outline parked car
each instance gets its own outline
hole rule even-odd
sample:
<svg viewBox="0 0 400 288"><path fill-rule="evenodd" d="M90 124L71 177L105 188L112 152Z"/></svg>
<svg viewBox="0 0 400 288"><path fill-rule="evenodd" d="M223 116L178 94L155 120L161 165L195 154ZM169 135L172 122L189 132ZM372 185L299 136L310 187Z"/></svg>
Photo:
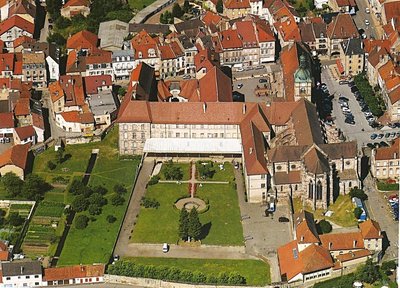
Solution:
<svg viewBox="0 0 400 288"><path fill-rule="evenodd" d="M169 245L166 243L164 243L162 249L163 253L167 253L169 250Z"/></svg>
<svg viewBox="0 0 400 288"><path fill-rule="evenodd" d="M390 138L391 136L392 138L396 136L396 132L391 132L390 134Z"/></svg>
<svg viewBox="0 0 400 288"><path fill-rule="evenodd" d="M365 11L368 15L370 13L370 9L367 7L366 6Z"/></svg>
<svg viewBox="0 0 400 288"><path fill-rule="evenodd" d="M363 112L366 117L371 116L372 116L372 113L370 111L366 111L364 112Z"/></svg>
<svg viewBox="0 0 400 288"><path fill-rule="evenodd" d="M186 80L191 78L192 77L188 74L185 74L185 76L184 74L182 78Z"/></svg>
<svg viewBox="0 0 400 288"><path fill-rule="evenodd" d="M244 68L236 68L236 71L239 72L243 72L244 70Z"/></svg>
<svg viewBox="0 0 400 288"><path fill-rule="evenodd" d="M377 137L377 139L382 139L384 136L383 132L382 134L381 132Z"/></svg>
<svg viewBox="0 0 400 288"><path fill-rule="evenodd" d="M278 221L281 222L289 222L289 219L285 217L279 217Z"/></svg>
<svg viewBox="0 0 400 288"><path fill-rule="evenodd" d="M374 134L371 134L370 138L371 140L375 140L378 136L376 133L372 133Z"/></svg>
<svg viewBox="0 0 400 288"><path fill-rule="evenodd" d="M354 81L349 81L348 86L351 87L355 86L355 85Z"/></svg>
<svg viewBox="0 0 400 288"><path fill-rule="evenodd" d="M370 25L370 23L368 19L365 19L365 25L368 26Z"/></svg>
<svg viewBox="0 0 400 288"><path fill-rule="evenodd" d="M357 87L356 86L352 86L354 87L351 87L351 92L354 93L358 91L359 91Z"/></svg>
<svg viewBox="0 0 400 288"><path fill-rule="evenodd" d="M344 112L351 112L351 111L348 107L344 106L342 108L343 113Z"/></svg>
<svg viewBox="0 0 400 288"><path fill-rule="evenodd" d="M244 85L243 83L239 83L237 86L237 89L241 89Z"/></svg>
<svg viewBox="0 0 400 288"><path fill-rule="evenodd" d="M5 143L10 143L11 139L7 137L3 138L5 139Z"/></svg>
<svg viewBox="0 0 400 288"><path fill-rule="evenodd" d="M339 85L344 85L349 83L349 81L347 80L340 80L339 83Z"/></svg>
<svg viewBox="0 0 400 288"><path fill-rule="evenodd" d="M352 125L355 125L355 121L351 119L347 118L345 119L345 123Z"/></svg>
<svg viewBox="0 0 400 288"><path fill-rule="evenodd" d="M341 96L339 98L339 102L340 100L343 101L348 102L349 100L347 97Z"/></svg>
<svg viewBox="0 0 400 288"><path fill-rule="evenodd" d="M385 133L385 138L389 138L391 133L387 132L389 133Z"/></svg>
<svg viewBox="0 0 400 288"><path fill-rule="evenodd" d="M259 83L267 83L268 81L268 80L264 78L260 78L262 79L259 79Z"/></svg>

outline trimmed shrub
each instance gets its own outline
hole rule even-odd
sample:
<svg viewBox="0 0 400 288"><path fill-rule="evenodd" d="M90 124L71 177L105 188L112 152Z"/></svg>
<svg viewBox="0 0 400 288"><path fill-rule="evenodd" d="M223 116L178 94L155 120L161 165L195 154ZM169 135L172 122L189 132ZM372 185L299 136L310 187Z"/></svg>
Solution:
<svg viewBox="0 0 400 288"><path fill-rule="evenodd" d="M157 208L161 205L160 204L156 199L152 198L143 197L141 200L141 201L140 205L145 207L146 208L152 208L159 209Z"/></svg>
<svg viewBox="0 0 400 288"><path fill-rule="evenodd" d="M355 219L360 219L361 215L363 211L360 207L356 207L354 210L354 216L357 218Z"/></svg>
<svg viewBox="0 0 400 288"><path fill-rule="evenodd" d="M160 179L160 176L156 175L154 176L152 176L148 183L149 186L154 185L158 183Z"/></svg>
<svg viewBox="0 0 400 288"><path fill-rule="evenodd" d="M329 233L332 231L332 226L329 221L322 219L324 220L320 220L318 224L320 228L322 233L324 234Z"/></svg>
<svg viewBox="0 0 400 288"><path fill-rule="evenodd" d="M48 166L49 170L54 170L56 168L56 164L50 160L47 162L47 168Z"/></svg>
<svg viewBox="0 0 400 288"><path fill-rule="evenodd" d="M113 223L117 220L115 216L111 215L108 215L106 218L106 219L108 222L109 223Z"/></svg>
<svg viewBox="0 0 400 288"><path fill-rule="evenodd" d="M88 224L89 220L89 218L85 215L78 215L75 219L75 225L76 229L77 229L81 230L86 228Z"/></svg>

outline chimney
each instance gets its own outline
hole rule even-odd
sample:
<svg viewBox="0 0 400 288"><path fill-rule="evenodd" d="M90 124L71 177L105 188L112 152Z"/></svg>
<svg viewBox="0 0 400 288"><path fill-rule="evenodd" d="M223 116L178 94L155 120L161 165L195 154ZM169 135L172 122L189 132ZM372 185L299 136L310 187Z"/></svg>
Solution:
<svg viewBox="0 0 400 288"><path fill-rule="evenodd" d="M242 113L245 114L246 114L246 104L244 103L242 107Z"/></svg>
<svg viewBox="0 0 400 288"><path fill-rule="evenodd" d="M329 242L328 249L331 250L332 248L332 242Z"/></svg>
<svg viewBox="0 0 400 288"><path fill-rule="evenodd" d="M301 238L301 242L305 241L304 240L304 236L302 234Z"/></svg>
<svg viewBox="0 0 400 288"><path fill-rule="evenodd" d="M393 157L393 159L397 159L397 152L394 152Z"/></svg>
<svg viewBox="0 0 400 288"><path fill-rule="evenodd" d="M356 248L357 244L357 240L353 240L353 248Z"/></svg>
<svg viewBox="0 0 400 288"><path fill-rule="evenodd" d="M203 104L203 113L206 113L207 105L205 101Z"/></svg>
<svg viewBox="0 0 400 288"><path fill-rule="evenodd" d="M249 154L252 154L253 150L253 148L251 146L249 149Z"/></svg>

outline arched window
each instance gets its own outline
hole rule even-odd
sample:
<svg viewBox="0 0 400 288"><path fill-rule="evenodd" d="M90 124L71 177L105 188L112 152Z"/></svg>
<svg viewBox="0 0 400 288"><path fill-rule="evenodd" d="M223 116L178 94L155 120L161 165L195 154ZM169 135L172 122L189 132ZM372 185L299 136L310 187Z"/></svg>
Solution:
<svg viewBox="0 0 400 288"><path fill-rule="evenodd" d="M317 184L316 191L316 199L318 200L322 200L322 184L320 180L319 180Z"/></svg>
<svg viewBox="0 0 400 288"><path fill-rule="evenodd" d="M310 181L308 187L308 197L309 199L313 199L314 187L314 186L311 180Z"/></svg>

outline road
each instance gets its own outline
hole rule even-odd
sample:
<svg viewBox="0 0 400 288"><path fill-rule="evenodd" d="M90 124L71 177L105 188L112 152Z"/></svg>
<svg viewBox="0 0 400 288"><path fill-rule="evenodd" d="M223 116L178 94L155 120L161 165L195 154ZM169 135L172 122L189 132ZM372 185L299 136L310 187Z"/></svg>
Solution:
<svg viewBox="0 0 400 288"><path fill-rule="evenodd" d="M41 31L40 32L40 42L47 42L47 38L49 34L49 23L48 18L49 20L49 15L50 14L46 13L44 25Z"/></svg>
<svg viewBox="0 0 400 288"><path fill-rule="evenodd" d="M384 194L394 194L392 193L387 193L379 192L376 188L373 180L370 174L364 181L364 189L369 198L365 202L367 210L371 219L378 221L382 231L384 231L386 235L388 241L383 240L384 246L388 246L386 250L383 259L384 260L398 259L399 232L399 223L392 219L387 202L384 198Z"/></svg>
<svg viewBox="0 0 400 288"><path fill-rule="evenodd" d="M359 10L357 11L356 15L353 16L353 19L358 29L363 29L369 38L380 39L382 39L383 34L383 30L376 16L374 15L372 10L367 0L356 0L357 5ZM365 25L365 19L367 19L370 23L370 25ZM371 12L372 13L366 13L366 8L370 8Z"/></svg>

